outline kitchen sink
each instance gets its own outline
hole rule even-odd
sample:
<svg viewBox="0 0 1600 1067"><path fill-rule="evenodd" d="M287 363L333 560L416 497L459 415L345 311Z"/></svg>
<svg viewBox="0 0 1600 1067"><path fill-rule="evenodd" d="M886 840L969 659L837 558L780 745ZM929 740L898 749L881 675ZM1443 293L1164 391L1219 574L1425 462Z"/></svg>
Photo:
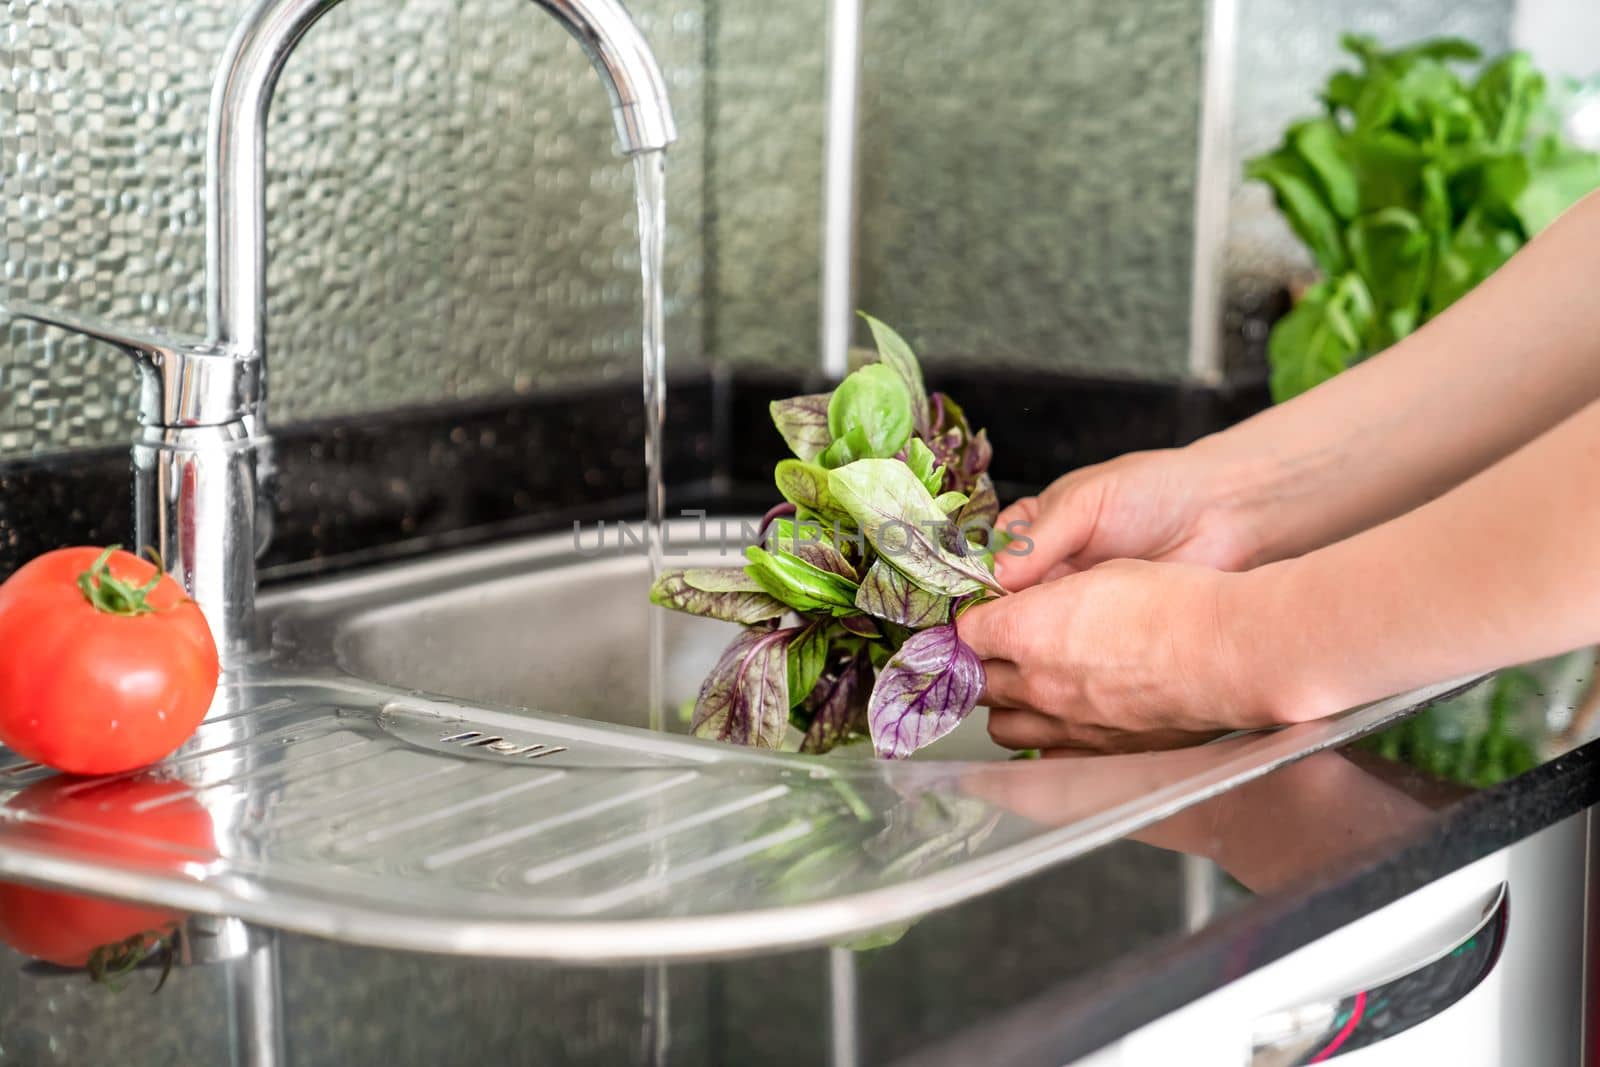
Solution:
<svg viewBox="0 0 1600 1067"><path fill-rule="evenodd" d="M666 731L687 734L691 707L703 679L738 630L734 625L657 609L646 599L651 582L648 560L629 542L597 552L595 531L542 544L557 551L552 558L528 552L490 553L475 565L452 565L435 585L428 565L376 578L371 594L347 602L331 640L339 667L354 676L479 703L557 712L594 721L644 729L650 726L648 675L652 619L662 627L665 648L664 703L659 722ZM741 523L709 524L702 538L697 524L679 525L669 545L672 567L742 566ZM918 757L961 760L1010 758L1013 754L990 741L981 716L973 716L959 729L921 752ZM579 547L590 557L579 566L571 562ZM364 583L352 583L345 588L354 594ZM405 589L398 603L392 593Z"/></svg>
<svg viewBox="0 0 1600 1067"><path fill-rule="evenodd" d="M0 752L0 876L127 898L369 944L428 951L585 961L702 957L831 942L883 931L1072 857L1295 759L1375 729L1460 686L1437 686L1289 729L1233 737L1183 751L1015 762L988 740L981 711L919 759L889 763L857 750L824 757L753 751L694 738L678 713L735 630L729 625L665 613L667 730L647 729L648 569L638 551L597 550L589 530L446 555L283 589L261 599L266 652L226 677L210 717L183 750L147 772L71 783ZM737 532L674 524L669 565L727 565L738 557ZM179 807L209 815L211 841L171 838Z"/></svg>

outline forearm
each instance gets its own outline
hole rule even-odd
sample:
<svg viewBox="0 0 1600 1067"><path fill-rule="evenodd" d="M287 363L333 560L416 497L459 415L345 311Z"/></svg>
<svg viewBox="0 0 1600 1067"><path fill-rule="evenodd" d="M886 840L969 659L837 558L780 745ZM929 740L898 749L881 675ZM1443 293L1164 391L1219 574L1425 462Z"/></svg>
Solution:
<svg viewBox="0 0 1600 1067"><path fill-rule="evenodd" d="M1600 274L1600 197L1597 193L1575 207L1486 282L1425 327L1383 353L1302 396L1192 446L1221 477L1222 506L1233 509L1256 533L1255 563L1285 558L1313 549L1398 515L1436 496L1502 458L1600 396L1600 304L1592 280Z"/></svg>
<svg viewBox="0 0 1600 1067"><path fill-rule="evenodd" d="M1232 577L1222 603L1225 646L1241 683L1279 720L1313 718L1420 685L1509 665L1600 641L1600 493L1593 490L1600 467L1600 402L1595 402L1462 485L1414 511L1321 550Z"/></svg>

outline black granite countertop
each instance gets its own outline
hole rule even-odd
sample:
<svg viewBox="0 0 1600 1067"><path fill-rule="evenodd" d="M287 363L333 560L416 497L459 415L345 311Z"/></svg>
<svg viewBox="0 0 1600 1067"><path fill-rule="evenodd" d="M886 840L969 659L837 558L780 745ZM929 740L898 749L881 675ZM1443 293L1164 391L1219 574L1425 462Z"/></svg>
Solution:
<svg viewBox="0 0 1600 1067"><path fill-rule="evenodd" d="M1513 714L1486 713L1484 692L1429 712L1384 738L1312 756L1067 863L921 920L883 945L824 948L732 960L598 968L422 956L274 933L282 1039L293 1064L589 1063L1066 1063L1475 860L1600 801L1600 748L1583 702L1589 659L1523 676ZM285 494L267 577L291 577L569 524L573 516L637 510L639 414L613 395L572 394L551 400L480 405L289 429L280 435ZM239 1006L250 994L240 970L224 963L179 967L153 997L154 972L136 971L120 993L0 947L0 1063L225 1063L250 1042ZM985 379L948 385L995 438L998 478L1020 492L1067 468L1133 448L1181 443L1250 409L1252 396L1162 387ZM669 467L676 503L746 513L765 504L772 451L761 433L766 398L797 390L794 382L703 380L675 386ZM58 543L125 537L126 460L111 452L0 464L0 573ZM1054 762L1029 793L995 798L1043 824L1065 817L1071 789L1091 772L1119 774L1118 760L1162 760L1158 753Z"/></svg>

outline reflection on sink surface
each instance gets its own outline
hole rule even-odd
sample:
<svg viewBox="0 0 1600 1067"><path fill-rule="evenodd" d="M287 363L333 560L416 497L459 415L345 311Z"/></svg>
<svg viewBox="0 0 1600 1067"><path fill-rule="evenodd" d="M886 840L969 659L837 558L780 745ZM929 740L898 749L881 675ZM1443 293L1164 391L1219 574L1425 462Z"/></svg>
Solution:
<svg viewBox="0 0 1600 1067"><path fill-rule="evenodd" d="M1098 847L1299 757L1378 727L1445 689L1399 697L1311 724L1172 752L1020 762L996 761L980 716L942 743L944 759L887 761L763 752L643 729L649 616L643 563L636 557L582 558L567 535L468 552L277 591L261 603L272 653L226 678L210 717L180 753L134 779L150 778L212 819L214 847L175 844L132 859L106 839L106 813L123 802L101 782L69 783L74 815L42 820L32 799L51 774L0 751L0 876L244 919L331 938L420 951L592 961L704 957L831 942L902 925ZM733 628L668 615L669 697L690 698ZM117 825L131 836L157 843L162 808L122 804ZM719 563L715 545L683 560Z"/></svg>
<svg viewBox="0 0 1600 1067"><path fill-rule="evenodd" d="M688 733L687 714L704 677L739 630L735 625L658 609L647 601L650 578L646 559L636 553L613 552L569 565L487 576L455 588L358 613L342 626L334 640L340 666L356 676L469 701L532 709L643 729L648 727L648 655L651 615L661 616L666 652L664 724L669 731ZM988 739L981 708L963 726L918 755L928 759L1007 759L1011 754ZM738 545L721 552L714 540L672 560L670 566L729 566L740 562ZM871 751L864 746L831 758L866 757ZM730 543L739 524L730 522Z"/></svg>

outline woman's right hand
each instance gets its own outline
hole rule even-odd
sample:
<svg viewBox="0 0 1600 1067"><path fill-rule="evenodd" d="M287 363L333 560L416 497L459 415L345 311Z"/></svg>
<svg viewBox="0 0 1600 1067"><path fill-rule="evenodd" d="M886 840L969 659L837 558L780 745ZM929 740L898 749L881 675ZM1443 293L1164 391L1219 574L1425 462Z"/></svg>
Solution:
<svg viewBox="0 0 1600 1067"><path fill-rule="evenodd" d="M1242 570L1256 562L1259 540L1243 509L1235 506L1237 496L1221 462L1194 447L1132 453L1064 475L1037 496L1020 499L1000 514L996 526L1019 539L996 556L997 574L1004 587L1016 591L1117 558L1193 563L1224 570Z"/></svg>

